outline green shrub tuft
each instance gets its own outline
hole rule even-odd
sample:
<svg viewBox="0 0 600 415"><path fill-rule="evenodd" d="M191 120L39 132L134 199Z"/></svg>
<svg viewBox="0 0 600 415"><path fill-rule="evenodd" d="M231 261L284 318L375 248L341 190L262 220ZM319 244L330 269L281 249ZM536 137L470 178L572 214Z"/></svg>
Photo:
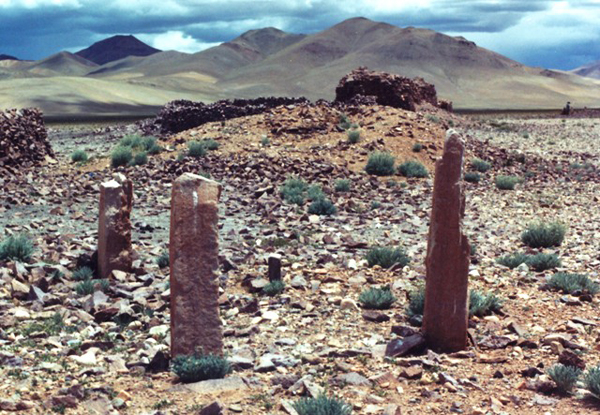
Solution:
<svg viewBox="0 0 600 415"><path fill-rule="evenodd" d="M85 266L75 270L72 274L72 279L76 281L83 281L92 279L94 275L94 273L92 269L86 266Z"/></svg>
<svg viewBox="0 0 600 415"><path fill-rule="evenodd" d="M88 160L88 156L84 149L79 149L74 151L71 155L71 161L74 163L84 163Z"/></svg>
<svg viewBox="0 0 600 415"><path fill-rule="evenodd" d="M334 188L336 192L346 192L350 191L350 184L351 184L350 180L346 179L340 179L335 182L335 186Z"/></svg>
<svg viewBox="0 0 600 415"><path fill-rule="evenodd" d="M468 172L464 174L464 180L467 182L473 183L477 183L481 180L481 176L479 173L473 172Z"/></svg>
<svg viewBox="0 0 600 415"><path fill-rule="evenodd" d="M415 152L419 152L423 149L423 145L419 143L415 143L412 147L412 151Z"/></svg>
<svg viewBox="0 0 600 415"><path fill-rule="evenodd" d="M263 294L267 295L268 296L275 296L283 292L285 288L285 285L283 281L279 280L276 280L271 282L264 286L262 290Z"/></svg>
<svg viewBox="0 0 600 415"><path fill-rule="evenodd" d="M206 149L210 151L213 151L219 148L220 144L220 143L213 139L204 139L202 142Z"/></svg>
<svg viewBox="0 0 600 415"><path fill-rule="evenodd" d="M206 148L204 144L204 143L197 141L192 141L188 142L188 150L187 155L191 157L198 158L205 156L206 152Z"/></svg>
<svg viewBox="0 0 600 415"><path fill-rule="evenodd" d="M313 201L314 201L325 198L325 195L320 185L316 184L308 187L307 192L307 196L308 200Z"/></svg>
<svg viewBox="0 0 600 415"><path fill-rule="evenodd" d="M408 297L409 302L406 311L407 315L410 317L417 315L423 315L424 311L425 295L425 286L421 286L416 289L409 292Z"/></svg>
<svg viewBox="0 0 600 415"><path fill-rule="evenodd" d="M365 167L365 171L369 174L380 176L388 176L394 174L394 165L395 161L394 157L390 154L385 152L375 152L371 154L370 153L367 163Z"/></svg>
<svg viewBox="0 0 600 415"><path fill-rule="evenodd" d="M107 292L110 286L109 280L105 279L86 279L77 284L75 288L76 293L83 296L87 295L92 294L96 291L96 286L99 285L100 291Z"/></svg>
<svg viewBox="0 0 600 415"><path fill-rule="evenodd" d="M496 186L499 190L514 190L515 186L519 181L518 177L501 175L495 178L495 182Z"/></svg>
<svg viewBox="0 0 600 415"><path fill-rule="evenodd" d="M600 365L595 367L591 368L585 373L583 380L584 385L585 389L589 391L596 399L600 399Z"/></svg>
<svg viewBox="0 0 600 415"><path fill-rule="evenodd" d="M409 178L415 177L416 178L424 178L429 176L429 173L424 165L417 161L408 161L401 164L398 168L399 173L403 176Z"/></svg>
<svg viewBox="0 0 600 415"><path fill-rule="evenodd" d="M335 214L337 210L333 203L328 199L323 197L313 200L308 209L308 213L312 214L329 216Z"/></svg>
<svg viewBox="0 0 600 415"><path fill-rule="evenodd" d="M556 254L551 254L539 253L534 255L530 255L522 253L514 253L497 259L498 263L513 269L524 263L530 268L538 272L540 272L561 266L561 262Z"/></svg>
<svg viewBox="0 0 600 415"><path fill-rule="evenodd" d="M361 302L364 308L371 309L379 309L377 310L389 309L395 301L397 301L396 297L393 294L389 286L386 286L382 288L371 288L362 292L359 297L359 302Z"/></svg>
<svg viewBox="0 0 600 415"><path fill-rule="evenodd" d="M0 260L14 260L22 262L27 262L31 259L34 249L32 242L24 235L11 235L0 243Z"/></svg>
<svg viewBox="0 0 600 415"><path fill-rule="evenodd" d="M479 172L484 173L491 169L491 165L490 163L485 161L478 158L475 158L471 160L471 165L475 170Z"/></svg>
<svg viewBox="0 0 600 415"><path fill-rule="evenodd" d="M342 129L343 130L347 130L351 128L352 124L348 116L347 115L342 113L339 117L338 128Z"/></svg>
<svg viewBox="0 0 600 415"><path fill-rule="evenodd" d="M127 135L122 138L119 143L118 146L124 147L128 147L131 149L135 148L139 148L143 146L143 141L142 137L136 134L132 134L134 135Z"/></svg>
<svg viewBox="0 0 600 415"><path fill-rule="evenodd" d="M184 383L197 382L202 380L217 379L223 378L231 371L231 367L228 361L223 357L211 355L199 355L185 356L181 355L174 358L172 362L172 370L179 378Z"/></svg>
<svg viewBox="0 0 600 415"><path fill-rule="evenodd" d="M590 293L588 294L595 295L600 290L600 286L596 283L590 280L588 276L583 274L567 273L560 272L553 275L547 285L552 289L569 294L580 291Z"/></svg>
<svg viewBox="0 0 600 415"><path fill-rule="evenodd" d="M265 135L263 135L261 139L261 146L266 147L270 145L270 141L268 137Z"/></svg>
<svg viewBox="0 0 600 415"><path fill-rule="evenodd" d="M521 239L524 244L533 248L544 248L562 245L566 231L566 226L558 222L544 223L540 222L531 224L528 227L521 235Z"/></svg>
<svg viewBox="0 0 600 415"><path fill-rule="evenodd" d="M381 206L381 202L377 201L378 200L373 200L370 205L370 209L373 210L379 209Z"/></svg>
<svg viewBox="0 0 600 415"><path fill-rule="evenodd" d="M148 161L148 157L146 152L140 152L136 154L135 154L134 158L130 161L130 165L135 166L143 165L147 163Z"/></svg>
<svg viewBox="0 0 600 415"><path fill-rule="evenodd" d="M169 266L170 264L170 257L168 252L164 252L156 259L156 263L159 267L160 268L164 268Z"/></svg>
<svg viewBox="0 0 600 415"><path fill-rule="evenodd" d="M280 192L286 202L292 204L296 204L300 206L304 204L304 193L308 187L307 183L303 180L298 178L290 177L283 183L281 189L280 187Z"/></svg>
<svg viewBox="0 0 600 415"><path fill-rule="evenodd" d="M293 407L299 415L350 415L352 412L352 407L343 400L332 397L330 398L325 395L321 395L316 398L303 398L292 404Z"/></svg>
<svg viewBox="0 0 600 415"><path fill-rule="evenodd" d="M561 261L556 254L551 254L540 253L533 255L529 255L526 260L526 265L537 272L541 272L561 266Z"/></svg>
<svg viewBox="0 0 600 415"><path fill-rule="evenodd" d="M385 247L375 247L370 249L365 258L367 260L369 267L372 267L378 265L386 269L398 263L402 267L406 266L410 262L409 258L401 248Z"/></svg>
<svg viewBox="0 0 600 415"><path fill-rule="evenodd" d="M351 129L347 131L347 139L349 143L354 144L358 143L360 139L360 130L356 129Z"/></svg>
<svg viewBox="0 0 600 415"><path fill-rule="evenodd" d="M469 293L469 317L475 316L482 317L488 315L501 309L503 301L493 293L486 293L476 290L471 290Z"/></svg>
<svg viewBox="0 0 600 415"><path fill-rule="evenodd" d="M113 151L111 154L111 166L114 168L127 165L132 159L133 155L130 147L118 146Z"/></svg>
<svg viewBox="0 0 600 415"><path fill-rule="evenodd" d="M160 153L163 149L162 147L158 145L157 140L157 138L152 136L148 136L143 139L142 146L142 150L146 151L148 154L155 155Z"/></svg>
<svg viewBox="0 0 600 415"><path fill-rule="evenodd" d="M562 364L556 364L546 371L548 375L556 384L558 390L562 393L569 393L573 391L578 380L581 375L582 371L578 368L570 366L566 366Z"/></svg>

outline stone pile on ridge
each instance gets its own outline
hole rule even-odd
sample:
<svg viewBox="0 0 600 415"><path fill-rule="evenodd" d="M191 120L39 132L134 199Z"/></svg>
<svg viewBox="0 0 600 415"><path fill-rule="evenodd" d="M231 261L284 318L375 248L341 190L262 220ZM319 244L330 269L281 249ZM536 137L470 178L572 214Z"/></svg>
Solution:
<svg viewBox="0 0 600 415"><path fill-rule="evenodd" d="M27 168L38 164L45 160L46 156L55 157L47 137L47 133L41 111L35 108L17 109L0 112L0 169Z"/></svg>

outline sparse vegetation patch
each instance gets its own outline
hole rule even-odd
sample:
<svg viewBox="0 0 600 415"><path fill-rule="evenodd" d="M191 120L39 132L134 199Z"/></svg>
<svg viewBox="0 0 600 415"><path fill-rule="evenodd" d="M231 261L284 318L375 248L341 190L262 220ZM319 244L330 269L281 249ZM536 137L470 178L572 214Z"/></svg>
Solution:
<svg viewBox="0 0 600 415"><path fill-rule="evenodd" d="M122 146L117 146L111 154L111 167L116 168L122 166L126 166L132 160L133 156L132 152L130 147Z"/></svg>
<svg viewBox="0 0 600 415"><path fill-rule="evenodd" d="M325 395L321 395L316 398L302 398L294 403L293 407L299 415L350 415L352 412L352 407L343 400L332 397L328 397Z"/></svg>
<svg viewBox="0 0 600 415"><path fill-rule="evenodd" d="M390 286L386 286L382 288L371 288L362 292L359 297L359 300L362 304L364 308L371 309L377 309L381 310L385 309L389 309L392 305L397 300L391 291Z"/></svg>
<svg viewBox="0 0 600 415"><path fill-rule="evenodd" d="M409 178L425 178L429 176L429 174L425 166L421 163L417 161L408 161L401 164L398 168L399 173L403 176Z"/></svg>
<svg viewBox="0 0 600 415"><path fill-rule="evenodd" d="M173 359L171 371L177 375L181 382L186 383L196 382L204 380L215 379L219 379L224 377L231 372L231 367L228 361L223 357L211 355L193 355L191 356L178 356Z"/></svg>
<svg viewBox="0 0 600 415"><path fill-rule="evenodd" d="M547 372L548 376L556 383L558 391L562 393L571 393L575 387L578 380L581 375L582 371L575 367L570 366L566 366L562 364L557 364L550 368Z"/></svg>
<svg viewBox="0 0 600 415"><path fill-rule="evenodd" d="M586 292L594 296L600 289L599 285L591 280L587 275L574 273L565 273L561 272L553 275L547 285L552 289L560 291L569 294L577 292Z"/></svg>
<svg viewBox="0 0 600 415"><path fill-rule="evenodd" d="M14 260L22 262L27 262L30 260L34 250L34 246L27 236L23 235L11 235L0 243L0 260Z"/></svg>
<svg viewBox="0 0 600 415"><path fill-rule="evenodd" d="M519 180L517 177L511 176L501 175L496 177L495 181L496 187L500 190L514 190L515 187Z"/></svg>
<svg viewBox="0 0 600 415"><path fill-rule="evenodd" d="M371 249L370 249L366 256L369 267L372 267L378 265L386 269L396 264L402 267L406 266L410 261L409 257L405 253L401 248L385 247L376 247Z"/></svg>
<svg viewBox="0 0 600 415"><path fill-rule="evenodd" d="M491 165L489 162L482 160L478 158L475 158L471 160L471 165L473 169L481 173L484 173L491 169Z"/></svg>
<svg viewBox="0 0 600 415"><path fill-rule="evenodd" d="M373 152L369 157L367 163L365 167L365 171L369 174L380 176L388 176L394 174L394 167L395 159L391 154L383 152Z"/></svg>
<svg viewBox="0 0 600 415"><path fill-rule="evenodd" d="M71 155L71 161L74 163L84 163L88 160L88 156L84 149L79 149L74 151Z"/></svg>
<svg viewBox="0 0 600 415"><path fill-rule="evenodd" d="M547 248L561 245L564 239L566 232L566 227L563 223L555 222L547 223L539 222L530 224L526 230L521 234L521 239L524 244L533 248Z"/></svg>

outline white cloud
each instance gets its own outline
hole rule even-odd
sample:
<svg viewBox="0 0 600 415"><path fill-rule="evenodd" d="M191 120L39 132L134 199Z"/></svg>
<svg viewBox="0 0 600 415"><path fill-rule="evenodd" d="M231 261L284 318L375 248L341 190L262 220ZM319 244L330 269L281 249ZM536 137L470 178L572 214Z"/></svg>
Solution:
<svg viewBox="0 0 600 415"><path fill-rule="evenodd" d="M80 5L79 0L0 0L0 6L5 7L23 8L30 9L37 8L45 6L58 6L79 7Z"/></svg>
<svg viewBox="0 0 600 415"><path fill-rule="evenodd" d="M181 31L168 31L168 32L156 35L154 34L141 34L136 36L143 41L158 49L165 50L174 50L187 53L194 53L219 44L217 43L210 43L200 42Z"/></svg>

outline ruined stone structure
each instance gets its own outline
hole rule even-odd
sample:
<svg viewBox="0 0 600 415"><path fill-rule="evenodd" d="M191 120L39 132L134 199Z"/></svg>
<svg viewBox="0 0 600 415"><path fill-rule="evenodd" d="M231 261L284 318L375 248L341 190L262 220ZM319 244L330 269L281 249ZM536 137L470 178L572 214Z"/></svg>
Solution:
<svg viewBox="0 0 600 415"><path fill-rule="evenodd" d="M0 170L5 169L9 170L13 169L21 169L36 165L45 160L47 156L53 157L54 155L47 137L47 133L41 111L34 108L26 108L17 110L0 111Z"/></svg>
<svg viewBox="0 0 600 415"><path fill-rule="evenodd" d="M369 71L366 67L360 67L342 78L336 88L336 97L335 102L353 105L358 104L364 105L373 102L378 104L412 111L416 111L416 105L427 103L451 111L452 103L448 101L438 102L435 86L426 82L421 78L410 79L399 75L382 72Z"/></svg>

